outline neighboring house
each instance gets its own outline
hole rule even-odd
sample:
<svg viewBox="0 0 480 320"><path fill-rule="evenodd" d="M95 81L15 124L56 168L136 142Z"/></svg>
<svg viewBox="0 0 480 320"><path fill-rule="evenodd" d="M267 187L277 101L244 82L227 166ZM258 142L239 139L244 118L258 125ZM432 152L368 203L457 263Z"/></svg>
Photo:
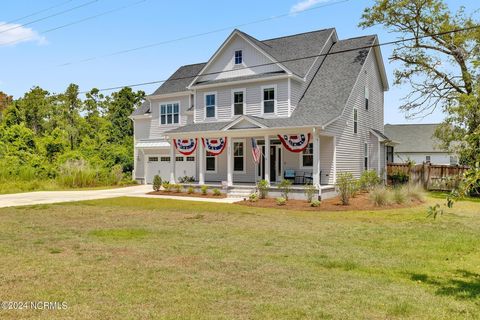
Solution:
<svg viewBox="0 0 480 320"><path fill-rule="evenodd" d="M434 136L435 131L439 124L402 124L396 125L386 124L384 130L385 134L394 141L396 142L395 146L387 148L387 162L404 163L410 161L419 164L426 162L434 164L449 165L454 165L458 164L458 158L439 148L440 143Z"/></svg>
<svg viewBox="0 0 480 320"><path fill-rule="evenodd" d="M236 186L250 186L250 191L258 180L264 179L273 185L285 178L291 178L298 183L311 182L321 191L332 191L338 172L352 172L357 178L364 170L372 169L383 175L386 164L385 146L389 139L384 134L384 92L389 89L381 53L376 35L340 40L333 28L260 41L242 31L234 30L208 62L182 66L152 94L142 106L132 114L135 131L135 161L134 178L143 183L151 183L155 174L173 183L183 176L193 176L198 184L220 185L232 189ZM310 142L301 153L291 152L284 146L279 137L294 140L302 135L311 137ZM182 155L172 143L173 139L182 139L184 143L198 139L196 151L189 155ZM218 155L206 151L213 144L221 143L220 138L226 140L225 150ZM258 164L253 160L252 143L257 143L262 154ZM204 147L201 138L214 139Z"/></svg>

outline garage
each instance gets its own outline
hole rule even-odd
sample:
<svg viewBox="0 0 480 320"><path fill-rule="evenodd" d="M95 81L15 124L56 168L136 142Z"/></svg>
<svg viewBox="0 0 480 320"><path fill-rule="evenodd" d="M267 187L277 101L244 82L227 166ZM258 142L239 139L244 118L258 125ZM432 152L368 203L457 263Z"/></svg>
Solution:
<svg viewBox="0 0 480 320"><path fill-rule="evenodd" d="M149 184L153 183L153 179L155 175L159 175L163 180L169 181L170 177L170 156L162 155L148 155L146 158L146 182ZM195 177L196 175L195 156L188 156L176 155L176 177L178 181L178 178L186 176L191 177Z"/></svg>

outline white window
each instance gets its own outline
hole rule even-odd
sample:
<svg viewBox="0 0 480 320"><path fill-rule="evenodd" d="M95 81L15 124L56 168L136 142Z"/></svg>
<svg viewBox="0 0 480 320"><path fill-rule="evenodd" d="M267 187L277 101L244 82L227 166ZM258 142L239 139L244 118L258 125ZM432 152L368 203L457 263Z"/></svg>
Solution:
<svg viewBox="0 0 480 320"><path fill-rule="evenodd" d="M366 143L364 143L364 170L368 170L369 166L369 163L368 158L369 160L368 153L368 144Z"/></svg>
<svg viewBox="0 0 480 320"><path fill-rule="evenodd" d="M233 101L233 115L243 115L244 113L245 107L244 109L245 103L245 90L243 89L241 90L237 90L233 91L232 97Z"/></svg>
<svg viewBox="0 0 480 320"><path fill-rule="evenodd" d="M264 87L263 90L263 112L264 114L268 114L275 113L275 87L271 86L273 87Z"/></svg>
<svg viewBox="0 0 480 320"><path fill-rule="evenodd" d="M428 164L431 160L431 157L432 156L428 155L426 157L426 161Z"/></svg>
<svg viewBox="0 0 480 320"><path fill-rule="evenodd" d="M160 109L160 121L162 125L169 124L178 124L179 122L179 103L177 102L173 102L175 103L171 103L161 104Z"/></svg>
<svg viewBox="0 0 480 320"><path fill-rule="evenodd" d="M148 162L158 162L159 158L158 160L158 157L148 157Z"/></svg>
<svg viewBox="0 0 480 320"><path fill-rule="evenodd" d="M244 173L245 171L245 143L242 141L237 141L233 143L234 151L234 156L233 154L234 160L234 172Z"/></svg>
<svg viewBox="0 0 480 320"><path fill-rule="evenodd" d="M358 111L355 107L353 110L353 120L354 132L355 134L358 133Z"/></svg>
<svg viewBox="0 0 480 320"><path fill-rule="evenodd" d="M313 167L313 143L311 143L303 150L301 155L302 167Z"/></svg>
<svg viewBox="0 0 480 320"><path fill-rule="evenodd" d="M207 93L209 94L205 94L205 114L206 118L215 118L216 114L216 93Z"/></svg>
<svg viewBox="0 0 480 320"><path fill-rule="evenodd" d="M209 152L207 150L206 155L206 171L209 172L215 173L216 171L216 161L217 157Z"/></svg>
<svg viewBox="0 0 480 320"><path fill-rule="evenodd" d="M242 50L236 50L234 54L235 65L238 65L243 63L243 54Z"/></svg>

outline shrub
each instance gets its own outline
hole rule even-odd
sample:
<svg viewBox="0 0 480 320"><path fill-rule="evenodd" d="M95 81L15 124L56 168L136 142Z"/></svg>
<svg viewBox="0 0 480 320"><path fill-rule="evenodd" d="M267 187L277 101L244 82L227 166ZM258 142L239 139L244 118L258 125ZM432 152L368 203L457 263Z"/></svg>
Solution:
<svg viewBox="0 0 480 320"><path fill-rule="evenodd" d="M179 183L190 183L195 181L195 178L191 176L190 177L188 176L184 176L179 178L178 179Z"/></svg>
<svg viewBox="0 0 480 320"><path fill-rule="evenodd" d="M217 188L214 188L212 191L214 196L219 196L221 195L221 191Z"/></svg>
<svg viewBox="0 0 480 320"><path fill-rule="evenodd" d="M393 185L405 184L406 183L409 181L409 176L405 173L403 171L397 170L388 176L388 177L392 182Z"/></svg>
<svg viewBox="0 0 480 320"><path fill-rule="evenodd" d="M257 187L259 192L259 198L261 199L265 199L268 195L268 191L269 185L267 181L265 180L261 180L257 183Z"/></svg>
<svg viewBox="0 0 480 320"><path fill-rule="evenodd" d="M282 206L286 204L287 203L287 199L283 197L279 197L277 198L276 199L276 203L278 206Z"/></svg>
<svg viewBox="0 0 480 320"><path fill-rule="evenodd" d="M248 198L250 202L257 202L259 199L259 197L257 193L254 193L250 194Z"/></svg>
<svg viewBox="0 0 480 320"><path fill-rule="evenodd" d="M64 186L73 188L82 187L92 187L97 185L100 181L100 173L92 169L88 163L82 159L77 160L67 160L60 168L60 173L58 179L59 184Z"/></svg>
<svg viewBox="0 0 480 320"><path fill-rule="evenodd" d="M288 201L288 196L291 191L292 181L285 179L283 179L278 186L281 192L283 198Z"/></svg>
<svg viewBox="0 0 480 320"><path fill-rule="evenodd" d="M308 202L311 203L314 197L317 193L317 188L311 184L306 184L304 188L304 193L306 197Z"/></svg>
<svg viewBox="0 0 480 320"><path fill-rule="evenodd" d="M204 185L203 185L201 187L201 192L203 195L207 195L208 191L208 186Z"/></svg>
<svg viewBox="0 0 480 320"><path fill-rule="evenodd" d="M393 191L392 195L392 199L395 203L399 204L403 204L406 203L409 199L407 196L407 194L405 188L395 188Z"/></svg>
<svg viewBox="0 0 480 320"><path fill-rule="evenodd" d="M360 189L364 191L369 191L373 189L373 188L381 183L381 180L377 174L374 170L367 170L362 173L362 174L359 180Z"/></svg>
<svg viewBox="0 0 480 320"><path fill-rule="evenodd" d="M158 191L159 191L162 185L162 180L160 176L159 175L155 175L153 181L153 190Z"/></svg>
<svg viewBox="0 0 480 320"><path fill-rule="evenodd" d="M310 206L313 207L319 207L321 203L322 202L318 200L314 200L310 202Z"/></svg>
<svg viewBox="0 0 480 320"><path fill-rule="evenodd" d="M118 164L113 166L110 173L113 184L118 185L122 180L124 176L123 172L123 168L122 165Z"/></svg>
<svg viewBox="0 0 480 320"><path fill-rule="evenodd" d="M161 187L165 190L163 191L170 192L171 190L171 183L170 185L169 181L163 181L161 185L163 186Z"/></svg>
<svg viewBox="0 0 480 320"><path fill-rule="evenodd" d="M189 188L188 186L187 193L189 194L193 194L195 191L194 187L190 186Z"/></svg>
<svg viewBox="0 0 480 320"><path fill-rule="evenodd" d="M350 197L354 194L356 186L356 180L351 173L347 172L343 173L339 173L337 177L336 188L339 193L342 204L343 205L348 205Z"/></svg>
<svg viewBox="0 0 480 320"><path fill-rule="evenodd" d="M410 183L404 186L404 188L408 199L412 201L418 201L423 202L425 199L425 192L423 188L420 184L416 184Z"/></svg>
<svg viewBox="0 0 480 320"><path fill-rule="evenodd" d="M182 191L183 187L181 184L176 184L172 185L172 188L176 189L175 190L175 192L180 193Z"/></svg>
<svg viewBox="0 0 480 320"><path fill-rule="evenodd" d="M377 206L384 206L392 203L392 194L390 190L383 186L374 188L370 193L370 198L374 205Z"/></svg>

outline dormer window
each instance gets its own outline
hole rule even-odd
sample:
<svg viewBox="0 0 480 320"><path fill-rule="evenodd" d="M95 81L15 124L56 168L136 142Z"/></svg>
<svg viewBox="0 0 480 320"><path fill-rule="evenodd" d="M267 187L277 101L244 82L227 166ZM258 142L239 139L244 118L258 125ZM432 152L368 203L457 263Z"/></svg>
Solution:
<svg viewBox="0 0 480 320"><path fill-rule="evenodd" d="M235 65L239 65L243 63L243 54L242 50L236 50L234 55Z"/></svg>

